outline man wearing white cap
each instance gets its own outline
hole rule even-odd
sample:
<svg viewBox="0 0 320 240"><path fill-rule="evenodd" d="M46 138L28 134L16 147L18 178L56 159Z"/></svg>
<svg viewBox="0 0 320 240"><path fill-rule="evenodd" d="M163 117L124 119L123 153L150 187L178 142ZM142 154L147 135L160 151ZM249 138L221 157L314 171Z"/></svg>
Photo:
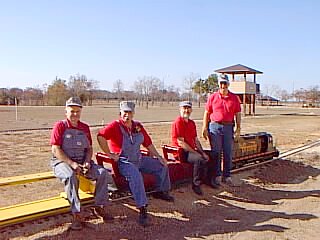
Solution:
<svg viewBox="0 0 320 240"><path fill-rule="evenodd" d="M174 146L181 147L185 156L186 161L193 164L193 175L192 188L195 193L199 195L204 195L200 187L202 177L206 177L207 173L207 163L209 159L208 155L204 152L200 142L197 137L196 125L194 121L189 118L192 112L192 102L188 101L184 101L179 103L180 110L180 114L172 124L171 131L172 143Z"/></svg>
<svg viewBox="0 0 320 240"><path fill-rule="evenodd" d="M174 198L168 194L171 187L166 160L159 154L154 146L150 137L140 122L133 120L135 110L135 106L134 102L128 101L122 101L120 104L120 118L117 120L112 122L99 131L98 136L98 141L101 148L107 155L118 163L120 173L128 180L130 189L137 207L140 211L139 220L139 224L143 226L148 226L147 209L148 200L147 198L141 173L146 173L154 175L156 178L156 191L153 195L153 197L167 201L173 202ZM140 149L141 144L149 151L150 156L142 156Z"/></svg>
<svg viewBox="0 0 320 240"><path fill-rule="evenodd" d="M68 200L71 206L71 210L73 215L73 220L70 228L74 230L79 230L83 228L82 219L80 212L80 200L78 195L79 181L77 177L80 174L91 180L96 181L95 196L95 206L94 210L95 214L103 218L104 221L110 220L114 219L106 211L106 207L108 203L108 183L112 182L111 174L104 168L94 163L92 159L93 154L91 133L88 125L80 120L82 109L82 104L80 98L76 97L72 97L66 101L66 119L61 121L56 122L52 131L50 142L52 146L52 153L51 166L53 167L55 176L61 180L64 185Z"/></svg>
<svg viewBox="0 0 320 240"><path fill-rule="evenodd" d="M208 97L203 118L203 123L202 134L205 139L209 137L213 159L215 163L215 177L212 179L211 183L213 187L219 187L222 181L228 185L233 186L233 183L231 177L233 143L234 135L240 135L241 115L240 99L234 94L228 90L229 84L228 75L222 74L218 78L219 86L219 90ZM221 170L221 152L223 152L223 173ZM234 127L236 124L236 132L234 133Z"/></svg>

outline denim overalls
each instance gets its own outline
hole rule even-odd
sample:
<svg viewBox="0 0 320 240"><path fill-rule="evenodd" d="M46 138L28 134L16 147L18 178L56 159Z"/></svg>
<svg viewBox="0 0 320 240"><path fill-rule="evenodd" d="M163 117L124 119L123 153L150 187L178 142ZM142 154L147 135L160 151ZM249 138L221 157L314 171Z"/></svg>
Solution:
<svg viewBox="0 0 320 240"><path fill-rule="evenodd" d="M138 208L142 207L147 205L148 201L146 195L144 185L143 178L140 172L154 175L156 178L156 191L169 191L171 186L167 167L161 164L161 163L158 159L148 156L142 156L140 149L140 145L144 142L144 137L141 132L131 133L127 132L121 124L120 127L123 137L122 148L120 153L120 157L118 163L120 173L124 176L129 183L129 187Z"/></svg>
<svg viewBox="0 0 320 240"><path fill-rule="evenodd" d="M55 176L60 179L63 184L64 182L65 190L69 203L70 203L71 211L74 213L80 212L80 202L78 194L79 185L79 181L76 175L74 170L66 163L60 160L54 156L51 160L51 165L53 169ZM64 133L61 148L68 157L72 160L80 164L81 164L85 161L87 150L89 146L89 142L86 135L83 131L77 129L67 128ZM95 195L95 205L100 206L105 206L108 201L108 183L112 182L112 178L110 174L103 167L96 165L91 159L91 166L88 172L85 177L91 180L96 180ZM65 126L67 124L64 120Z"/></svg>

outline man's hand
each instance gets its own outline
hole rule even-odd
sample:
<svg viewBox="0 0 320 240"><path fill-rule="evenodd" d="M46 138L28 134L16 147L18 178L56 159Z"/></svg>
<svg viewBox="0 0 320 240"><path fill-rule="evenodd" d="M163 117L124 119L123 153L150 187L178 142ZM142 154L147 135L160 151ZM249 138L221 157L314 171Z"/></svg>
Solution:
<svg viewBox="0 0 320 240"><path fill-rule="evenodd" d="M81 170L80 165L76 162L72 161L72 163L70 165L72 169L77 173L75 174L80 174Z"/></svg>
<svg viewBox="0 0 320 240"><path fill-rule="evenodd" d="M208 132L207 128L203 128L202 131L202 136L206 141L208 138Z"/></svg>
<svg viewBox="0 0 320 240"><path fill-rule="evenodd" d="M237 128L234 134L234 138L237 139L240 137L241 129L242 128L238 127Z"/></svg>
<svg viewBox="0 0 320 240"><path fill-rule="evenodd" d="M87 161L85 161L83 165L83 167L84 167L88 169L92 168L91 167L91 160Z"/></svg>

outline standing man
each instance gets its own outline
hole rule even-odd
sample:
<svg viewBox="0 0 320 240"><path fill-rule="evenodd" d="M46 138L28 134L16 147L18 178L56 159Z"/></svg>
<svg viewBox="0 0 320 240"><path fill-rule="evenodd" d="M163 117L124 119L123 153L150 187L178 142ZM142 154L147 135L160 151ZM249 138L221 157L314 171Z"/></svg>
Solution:
<svg viewBox="0 0 320 240"><path fill-rule="evenodd" d="M204 195L200 187L202 174L207 174L207 169L206 165L209 160L208 155L204 152L200 142L197 137L196 125L194 121L189 118L192 112L192 103L188 101L184 101L179 103L180 110L180 114L172 124L171 132L172 142L174 146L181 147L185 155L185 158L188 162L193 164L193 175L192 188L195 193L199 195Z"/></svg>
<svg viewBox="0 0 320 240"><path fill-rule="evenodd" d="M77 175L81 174L87 178L96 181L95 196L95 206L94 210L96 215L102 217L104 221L114 219L106 211L106 206L108 202L108 182L112 181L112 178L106 169L97 165L91 160L93 154L91 133L88 125L80 121L80 119L82 108L82 103L78 97L72 97L66 101L66 119L55 123L51 136L50 142L52 146L52 152L53 156L51 162L55 176L60 179L64 185L68 200L71 206L71 210L73 215L73 220L71 225L71 229L76 230L82 229L82 219L80 215L80 201L78 193L79 183Z"/></svg>
<svg viewBox="0 0 320 240"><path fill-rule="evenodd" d="M153 195L153 197L167 201L173 202L174 198L168 194L171 187L166 160L162 158L153 145L150 137L140 122L134 121L135 106L134 102L128 101L122 101L120 104L120 118L112 122L99 131L98 136L98 141L101 148L107 155L118 163L120 174L124 176L129 183L129 186L137 207L140 211L139 218L139 224L143 226L148 226L147 213L147 206L148 202L141 173L153 174L156 178L156 191ZM140 149L141 144L149 151L150 156L142 156Z"/></svg>
<svg viewBox="0 0 320 240"><path fill-rule="evenodd" d="M227 75L223 74L218 77L219 89L218 91L209 96L205 108L202 133L204 138L207 139L209 130L209 138L212 152L212 156L215 162L215 177L211 181L212 187L219 187L222 181L231 186L233 185L231 177L232 159L232 153L234 137L234 127L236 124L236 130L235 135L240 136L241 116L240 99L234 94L228 90L229 84L229 80ZM221 152L223 152L223 173L221 170Z"/></svg>

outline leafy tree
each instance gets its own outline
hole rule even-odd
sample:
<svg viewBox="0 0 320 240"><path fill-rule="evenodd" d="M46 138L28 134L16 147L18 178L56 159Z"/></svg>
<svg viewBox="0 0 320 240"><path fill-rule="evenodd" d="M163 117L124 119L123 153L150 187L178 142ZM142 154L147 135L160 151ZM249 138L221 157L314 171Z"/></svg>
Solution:
<svg viewBox="0 0 320 240"><path fill-rule="evenodd" d="M55 106L60 105L64 105L66 100L70 94L69 93L66 83L66 80L64 80L56 78L51 85L48 86L47 93L48 105L53 105Z"/></svg>

